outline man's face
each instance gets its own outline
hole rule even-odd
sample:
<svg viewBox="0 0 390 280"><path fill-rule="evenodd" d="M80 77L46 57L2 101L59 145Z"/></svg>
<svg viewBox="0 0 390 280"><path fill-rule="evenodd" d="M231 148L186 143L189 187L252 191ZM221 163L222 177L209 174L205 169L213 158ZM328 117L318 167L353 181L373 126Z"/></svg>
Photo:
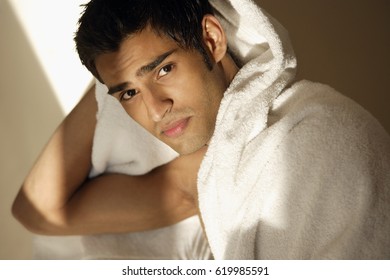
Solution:
<svg viewBox="0 0 390 280"><path fill-rule="evenodd" d="M100 55L96 60L96 66L99 74L113 96L118 99L128 114L156 137L164 142L181 154L190 154L207 144L213 134L217 112L224 92L229 84L217 63L212 70L208 69L204 61L204 57L197 51L190 51L180 48L175 41L167 37L158 35L149 28L124 40L118 52Z"/></svg>

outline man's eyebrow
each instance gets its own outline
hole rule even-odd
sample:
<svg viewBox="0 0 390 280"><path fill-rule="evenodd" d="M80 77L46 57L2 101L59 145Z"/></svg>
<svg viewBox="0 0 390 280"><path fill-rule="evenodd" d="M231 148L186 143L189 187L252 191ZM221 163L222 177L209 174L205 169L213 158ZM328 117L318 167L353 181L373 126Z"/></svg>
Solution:
<svg viewBox="0 0 390 280"><path fill-rule="evenodd" d="M142 76L152 71L159 65L168 57L178 49L174 49L160 55L157 57L151 62L143 66L139 69L137 70L136 75L138 76ZM117 92L122 91L128 87L131 83L132 82L124 82L117 85L110 87L108 91L108 94L112 95Z"/></svg>
<svg viewBox="0 0 390 280"><path fill-rule="evenodd" d="M142 76L152 71L159 65L169 56L177 50L175 49L174 49L160 55L155 59L151 62L146 65L142 66L136 73L137 76Z"/></svg>
<svg viewBox="0 0 390 280"><path fill-rule="evenodd" d="M128 87L130 83L128 82L124 82L122 83L109 88L108 94L112 95L117 92L122 91Z"/></svg>

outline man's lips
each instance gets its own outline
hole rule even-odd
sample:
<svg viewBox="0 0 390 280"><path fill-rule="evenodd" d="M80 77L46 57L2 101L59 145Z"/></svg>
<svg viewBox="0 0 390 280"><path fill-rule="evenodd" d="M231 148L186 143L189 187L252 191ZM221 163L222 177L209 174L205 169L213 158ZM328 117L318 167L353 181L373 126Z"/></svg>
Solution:
<svg viewBox="0 0 390 280"><path fill-rule="evenodd" d="M184 133L184 131L188 125L188 123L190 119L190 117L182 119L175 121L163 127L162 132L165 136L172 138L178 137Z"/></svg>

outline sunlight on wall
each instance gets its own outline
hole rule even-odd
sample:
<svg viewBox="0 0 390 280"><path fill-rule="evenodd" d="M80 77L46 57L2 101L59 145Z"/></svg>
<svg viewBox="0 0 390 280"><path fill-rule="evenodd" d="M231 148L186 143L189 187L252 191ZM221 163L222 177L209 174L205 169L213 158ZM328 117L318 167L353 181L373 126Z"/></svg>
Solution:
<svg viewBox="0 0 390 280"><path fill-rule="evenodd" d="M77 27L77 21L82 10L80 5L88 2L88 0L75 0L71 1L67 0L8 0L13 8L20 22L24 29L30 43L37 56L62 108L65 115L73 108L87 88L91 81L92 77L88 71L81 65L75 47L73 39L75 31Z"/></svg>

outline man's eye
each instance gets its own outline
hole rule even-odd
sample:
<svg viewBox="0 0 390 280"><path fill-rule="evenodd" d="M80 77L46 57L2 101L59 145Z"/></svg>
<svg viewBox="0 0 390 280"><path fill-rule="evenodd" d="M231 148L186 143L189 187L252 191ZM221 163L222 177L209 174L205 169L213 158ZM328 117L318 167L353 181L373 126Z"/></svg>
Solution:
<svg viewBox="0 0 390 280"><path fill-rule="evenodd" d="M161 68L158 74L158 78L164 77L165 76L172 71L172 70L174 66L172 64L168 64L170 65L167 65Z"/></svg>
<svg viewBox="0 0 390 280"><path fill-rule="evenodd" d="M134 89L130 89L132 90L128 90L124 92L121 96L121 100L129 100L134 97L137 93L138 92Z"/></svg>

